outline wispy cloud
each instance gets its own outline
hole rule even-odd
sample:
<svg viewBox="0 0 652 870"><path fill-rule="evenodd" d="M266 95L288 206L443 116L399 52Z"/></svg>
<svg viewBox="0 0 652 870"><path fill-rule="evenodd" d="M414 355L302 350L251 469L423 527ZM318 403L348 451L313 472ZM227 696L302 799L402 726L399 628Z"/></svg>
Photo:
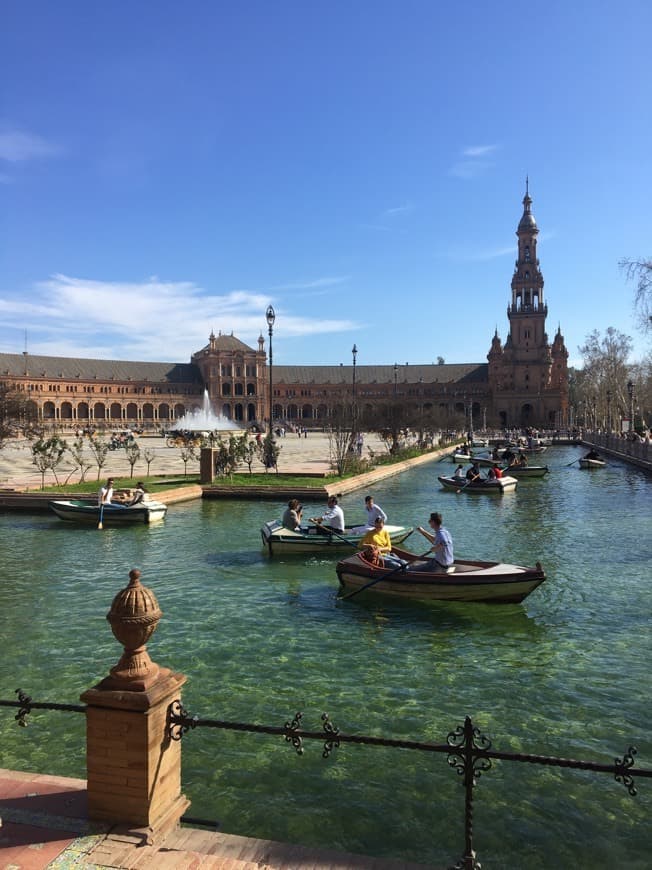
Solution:
<svg viewBox="0 0 652 870"><path fill-rule="evenodd" d="M414 205L409 202L404 205L389 207L383 210L377 217L375 222L366 222L358 224L359 228L385 232L401 232L398 227L397 219L404 215L408 214L414 210Z"/></svg>
<svg viewBox="0 0 652 870"><path fill-rule="evenodd" d="M0 129L0 159L13 163L22 162L45 157L54 156L62 152L60 147L38 136L15 129Z"/></svg>
<svg viewBox="0 0 652 870"><path fill-rule="evenodd" d="M393 207L388 208L383 211L381 217L387 217L391 218L403 214L407 213L412 211L414 207L411 203L407 203L401 206Z"/></svg>
<svg viewBox="0 0 652 870"><path fill-rule="evenodd" d="M501 147L495 143L488 145L481 145L469 146L461 150L461 155L462 159L456 161L450 169L449 174L453 176L465 179L469 179L477 177L485 172L494 165L492 160L487 159Z"/></svg>
<svg viewBox="0 0 652 870"><path fill-rule="evenodd" d="M272 286L267 289L270 291L297 290L306 290L326 288L345 283L350 280L350 276L336 276L334 277L327 277Z"/></svg>
<svg viewBox="0 0 652 870"><path fill-rule="evenodd" d="M355 329L358 325L347 319L329 319L293 315L267 293L236 290L223 294L211 294L192 282L167 282L154 276L141 282L115 282L78 278L57 274L36 285L26 297L3 293L0 302L0 327L21 331L28 326L32 352L57 355L149 360L187 360L192 353L206 344L210 330L232 333L253 346L265 327L264 312L270 301L274 302L285 338L335 333Z"/></svg>

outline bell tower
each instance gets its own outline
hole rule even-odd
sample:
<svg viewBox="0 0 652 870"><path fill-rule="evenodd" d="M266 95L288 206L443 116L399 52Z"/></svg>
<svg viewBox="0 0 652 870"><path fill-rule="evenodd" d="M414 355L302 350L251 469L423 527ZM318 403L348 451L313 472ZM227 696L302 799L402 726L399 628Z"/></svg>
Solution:
<svg viewBox="0 0 652 870"><path fill-rule="evenodd" d="M529 181L526 177L526 191L523 200L523 213L517 228L518 252L511 284L511 303L507 309L509 332L503 349L496 331L489 354L489 381L494 397L494 408L503 426L558 428L566 423L568 404L567 352L559 329L552 348L546 330L547 305L544 298L544 282L537 253L538 226L531 209L532 201L529 192Z"/></svg>

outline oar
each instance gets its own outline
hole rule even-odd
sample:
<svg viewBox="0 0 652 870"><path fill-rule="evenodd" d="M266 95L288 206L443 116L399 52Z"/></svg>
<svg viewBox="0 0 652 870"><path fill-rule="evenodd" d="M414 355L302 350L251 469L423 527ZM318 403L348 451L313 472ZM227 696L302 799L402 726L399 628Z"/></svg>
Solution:
<svg viewBox="0 0 652 870"><path fill-rule="evenodd" d="M576 462L580 460L576 459L569 463L568 464L563 466L563 468L565 468L569 467L575 463Z"/></svg>
<svg viewBox="0 0 652 870"><path fill-rule="evenodd" d="M104 502L102 502L100 506L100 512L98 526L97 525L98 530L102 530L103 528L103 518Z"/></svg>
<svg viewBox="0 0 652 870"><path fill-rule="evenodd" d="M351 541L343 535L336 531L331 528L325 528L320 524L316 522L309 518L310 523L318 528L321 528L324 534L334 535L355 548L357 548L357 544Z"/></svg>
<svg viewBox="0 0 652 870"><path fill-rule="evenodd" d="M379 577L375 578L366 584L350 593L343 596L338 596L337 600L343 601L351 598L370 587L376 583L389 578L401 571L405 571L406 566L401 564L390 572ZM430 551L430 549L421 556L417 556L416 559L423 559Z"/></svg>
<svg viewBox="0 0 652 870"><path fill-rule="evenodd" d="M459 489L456 490L456 494L458 494L471 483L478 479L480 476L479 474L477 477L473 478L469 478L465 484Z"/></svg>

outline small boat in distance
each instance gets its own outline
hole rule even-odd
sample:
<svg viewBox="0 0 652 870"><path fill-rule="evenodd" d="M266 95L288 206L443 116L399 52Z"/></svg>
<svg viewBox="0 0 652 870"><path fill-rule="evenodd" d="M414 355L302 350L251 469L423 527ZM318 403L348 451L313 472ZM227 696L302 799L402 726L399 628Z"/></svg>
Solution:
<svg viewBox="0 0 652 870"><path fill-rule="evenodd" d="M548 466L522 465L514 465L503 468L503 473L518 479L542 477L549 472Z"/></svg>
<svg viewBox="0 0 652 870"><path fill-rule="evenodd" d="M478 493L501 495L506 492L510 492L515 490L517 485L517 478L510 476L504 476L500 478L489 479L483 478L470 482L464 478L460 479L454 477L438 476L438 479L444 489L457 492Z"/></svg>
<svg viewBox="0 0 652 870"><path fill-rule="evenodd" d="M274 520L263 524L261 531L263 546L267 548L270 555L281 553L288 554L325 553L335 550L357 548L368 529L361 527L345 529L341 534L316 525L296 530L284 528L280 520ZM384 528L389 533L392 543L402 543L413 531L413 527L385 524Z"/></svg>
<svg viewBox="0 0 652 870"><path fill-rule="evenodd" d="M494 603L519 603L547 578L539 562L532 568L504 563L470 560L458 560L445 572L432 572L427 570L428 563L411 553L397 549L392 552L406 564L398 570L395 565L381 566L373 565L360 553L353 554L339 561L336 570L340 584L349 594L368 585L368 591L387 594L397 597L421 600L434 600Z"/></svg>
<svg viewBox="0 0 652 870"><path fill-rule="evenodd" d="M102 510L97 503L80 500L55 500L48 503L49 507L60 519L83 524L98 525L101 519L102 525L111 525L149 524L164 519L167 511L167 505L154 501L141 502L133 506L123 505L117 503L105 504Z"/></svg>
<svg viewBox="0 0 652 870"><path fill-rule="evenodd" d="M601 468L605 467L607 463L604 460L584 457L579 459L579 469L594 469Z"/></svg>

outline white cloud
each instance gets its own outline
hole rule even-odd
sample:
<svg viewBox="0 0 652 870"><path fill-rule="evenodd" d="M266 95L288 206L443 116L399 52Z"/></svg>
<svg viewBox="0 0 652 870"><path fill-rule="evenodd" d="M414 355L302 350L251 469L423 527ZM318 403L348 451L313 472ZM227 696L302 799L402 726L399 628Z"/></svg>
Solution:
<svg viewBox="0 0 652 870"><path fill-rule="evenodd" d="M59 147L38 136L15 129L0 130L0 159L13 163L56 155L62 151Z"/></svg>
<svg viewBox="0 0 652 870"><path fill-rule="evenodd" d="M0 303L0 326L21 331L28 328L32 352L54 355L140 360L183 361L207 343L211 329L236 336L252 346L266 327L264 313L270 301L275 304L285 338L342 332L357 328L353 321L297 316L285 311L277 300L271 300L268 294L238 290L220 295L208 293L193 282L166 282L156 277L140 282L111 282L78 278L57 274L35 286L27 296L13 297L6 293Z"/></svg>
<svg viewBox="0 0 652 870"><path fill-rule="evenodd" d="M471 179L477 177L485 172L494 165L492 161L485 158L497 151L499 146L495 144L490 145L485 145L469 146L463 149L461 153L462 159L453 164L449 172L450 175L465 179Z"/></svg>
<svg viewBox="0 0 652 870"><path fill-rule="evenodd" d="M489 145L471 146L464 149L462 153L464 157L468 157L472 158L485 156L497 150L498 146L494 144L495 145Z"/></svg>

